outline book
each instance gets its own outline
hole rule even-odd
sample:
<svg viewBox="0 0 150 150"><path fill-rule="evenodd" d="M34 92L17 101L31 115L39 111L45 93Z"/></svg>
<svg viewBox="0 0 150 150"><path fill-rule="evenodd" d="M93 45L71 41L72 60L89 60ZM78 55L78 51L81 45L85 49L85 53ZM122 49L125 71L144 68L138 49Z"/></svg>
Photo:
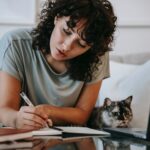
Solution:
<svg viewBox="0 0 150 150"><path fill-rule="evenodd" d="M26 148L32 148L33 146L33 142L31 141L12 141L14 142L6 143L0 143L0 150L7 150L5 149L9 150L8 149L12 150L13 149Z"/></svg>
<svg viewBox="0 0 150 150"><path fill-rule="evenodd" d="M31 130L23 129L7 128L0 128L0 142L11 141L24 139L31 138L31 137L41 135L39 136L46 135L60 135L63 133L60 131L55 129L49 128L45 128L37 130Z"/></svg>
<svg viewBox="0 0 150 150"><path fill-rule="evenodd" d="M0 128L0 142L9 141L19 140L33 137L34 136L55 136L56 139L58 134L59 135L61 135L62 138L68 137L79 136L96 136L107 136L111 135L107 132L99 130L92 129L87 127L83 127L67 126L56 126L58 127L50 128L45 128L37 130L27 130L23 129L5 128ZM58 136L59 139L60 137L61 136Z"/></svg>
<svg viewBox="0 0 150 150"><path fill-rule="evenodd" d="M41 145L45 145L45 140L41 139L35 139L31 138L33 139L23 140L8 142L4 142L0 143L0 150L7 150L5 149L9 150L7 149L13 150L11 149L15 150L14 149L22 150L20 149L25 150L30 150L35 148L36 149L35 147L37 147Z"/></svg>

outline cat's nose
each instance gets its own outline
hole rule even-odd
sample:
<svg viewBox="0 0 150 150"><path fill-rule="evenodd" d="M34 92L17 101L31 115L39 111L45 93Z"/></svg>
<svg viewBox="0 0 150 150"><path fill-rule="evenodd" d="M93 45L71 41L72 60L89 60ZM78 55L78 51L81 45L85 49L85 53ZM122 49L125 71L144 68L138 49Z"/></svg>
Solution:
<svg viewBox="0 0 150 150"><path fill-rule="evenodd" d="M120 120L124 120L124 116L120 116L122 115L118 116L119 121Z"/></svg>
<svg viewBox="0 0 150 150"><path fill-rule="evenodd" d="M120 115L119 118L121 120L126 120L128 118L123 114L124 115Z"/></svg>

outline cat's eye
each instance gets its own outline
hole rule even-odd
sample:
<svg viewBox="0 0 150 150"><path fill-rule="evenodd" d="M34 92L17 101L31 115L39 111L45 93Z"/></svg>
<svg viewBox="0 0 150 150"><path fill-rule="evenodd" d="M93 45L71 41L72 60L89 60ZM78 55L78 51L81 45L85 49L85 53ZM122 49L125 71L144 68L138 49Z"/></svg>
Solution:
<svg viewBox="0 0 150 150"><path fill-rule="evenodd" d="M114 117L115 116L119 116L121 114L118 112L113 112Z"/></svg>

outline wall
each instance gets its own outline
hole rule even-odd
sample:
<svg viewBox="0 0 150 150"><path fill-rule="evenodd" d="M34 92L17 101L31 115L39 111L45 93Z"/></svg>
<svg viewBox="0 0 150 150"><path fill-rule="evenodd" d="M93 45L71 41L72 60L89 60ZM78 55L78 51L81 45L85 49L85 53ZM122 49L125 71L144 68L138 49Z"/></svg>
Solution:
<svg viewBox="0 0 150 150"><path fill-rule="evenodd" d="M142 52L146 51L144 52L150 51L150 41L149 43L150 35L150 11L149 7L150 5L150 1L148 0L109 0L112 2L113 6L118 18L117 25L118 25L117 30L115 37L114 48L114 54L136 53Z"/></svg>
<svg viewBox="0 0 150 150"><path fill-rule="evenodd" d="M113 50L112 54L120 54L122 55L126 53L137 52L150 51L150 41L149 43L150 35L150 9L148 8L150 5L150 1L148 0L110 0L112 3L114 7L116 13L118 17L117 28L117 30L115 36L115 40L113 46L114 52ZM2 0L0 2L0 14L0 36L2 36L6 31L11 30L15 28L34 27L37 21L37 17L36 15L40 10L41 2L45 1L43 0L11 0L11 4L12 3L14 3L14 6L18 8L19 9L17 10L22 12L22 16L25 18L24 21L17 21L17 19L12 21L9 19L6 21L3 20L3 17L7 19L7 13L2 12L2 8L6 8L7 6L8 5L4 5L4 1L8 1L9 6L13 7L10 5L10 4L10 0ZM30 11L30 16L28 16L28 15ZM20 13L16 14L19 16ZM13 11L16 10L15 7ZM25 10L25 12L22 11ZM28 8L23 8L26 7Z"/></svg>
<svg viewBox="0 0 150 150"><path fill-rule="evenodd" d="M120 26L122 27L118 27L115 38L114 52L112 53L116 54L125 55L123 54L133 53L150 52L150 27L148 26Z"/></svg>
<svg viewBox="0 0 150 150"><path fill-rule="evenodd" d="M42 1L40 0L0 0L0 37L6 32L10 30L11 30L19 28L30 28L35 26L37 21L37 13L39 12L39 8L41 4Z"/></svg>

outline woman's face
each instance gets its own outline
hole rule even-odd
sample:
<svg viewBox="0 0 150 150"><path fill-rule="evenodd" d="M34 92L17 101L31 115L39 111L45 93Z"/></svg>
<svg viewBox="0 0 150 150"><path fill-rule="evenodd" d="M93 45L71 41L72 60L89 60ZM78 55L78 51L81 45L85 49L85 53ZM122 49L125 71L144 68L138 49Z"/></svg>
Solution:
<svg viewBox="0 0 150 150"><path fill-rule="evenodd" d="M55 26L51 35L50 41L50 45L51 55L55 60L62 61L66 60L71 59L80 55L86 52L92 46L90 46L81 38L79 34L80 34L83 29L83 25L85 21L83 20L79 21L76 26L76 27L72 29L74 30L70 29L67 25L67 21L69 20L69 17L56 17L54 22Z"/></svg>

